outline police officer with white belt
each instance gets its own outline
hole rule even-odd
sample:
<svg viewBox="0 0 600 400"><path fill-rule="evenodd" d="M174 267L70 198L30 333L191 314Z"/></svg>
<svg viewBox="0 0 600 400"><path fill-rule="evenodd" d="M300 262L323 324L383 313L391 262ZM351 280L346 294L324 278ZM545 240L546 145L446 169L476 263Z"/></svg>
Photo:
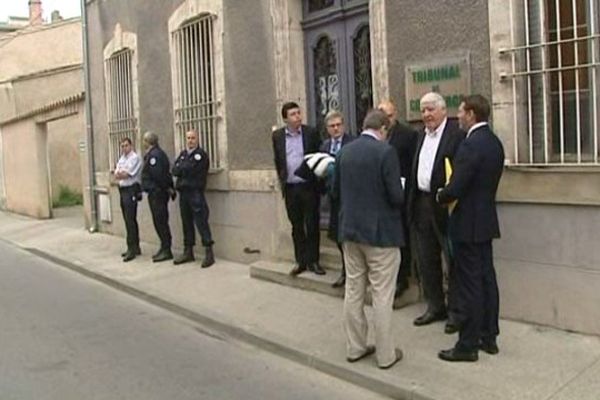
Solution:
<svg viewBox="0 0 600 400"><path fill-rule="evenodd" d="M131 138L125 138L120 141L121 156L119 159L114 172L114 177L119 182L120 204L125 224L127 241L127 251L122 253L123 261L126 262L133 260L136 256L141 254L139 243L139 233L137 221L137 204L141 197L140 175L142 164L140 158L133 149Z"/></svg>
<svg viewBox="0 0 600 400"><path fill-rule="evenodd" d="M168 158L164 151L160 148L158 141L158 136L154 133L149 131L144 134L143 141L146 152L144 156L144 165L142 171L142 188L148 195L148 201L152 216L154 226L160 241L160 247L157 253L152 256L153 262L159 262L169 260L173 258L171 247L172 238L168 221L169 217L168 208L169 197L174 199L175 194L172 177L170 171L170 163Z"/></svg>
<svg viewBox="0 0 600 400"><path fill-rule="evenodd" d="M201 235L202 243L205 248L205 257L201 265L203 269L209 267L215 263L213 251L213 243L210 227L208 222L209 210L204 193L206 184L209 166L209 156L199 145L199 136L197 131L191 130L186 133L186 149L181 152L174 164L172 172L177 179L175 186L180 195L179 203L184 237L184 254L174 260L175 265L193 261L194 257L193 247L195 243L194 224Z"/></svg>

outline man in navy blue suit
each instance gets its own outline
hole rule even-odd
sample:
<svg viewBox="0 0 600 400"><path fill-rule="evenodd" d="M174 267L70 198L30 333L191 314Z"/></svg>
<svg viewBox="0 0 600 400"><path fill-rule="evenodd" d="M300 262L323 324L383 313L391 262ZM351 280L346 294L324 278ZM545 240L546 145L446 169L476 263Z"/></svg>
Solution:
<svg viewBox="0 0 600 400"><path fill-rule="evenodd" d="M334 110L329 112L325 117L325 124L329 138L324 141L321 146L320 152L327 153L335 157L341 148L352 141L353 136L345 132L344 118L342 113ZM343 251L341 242L338 238L338 224L339 202L334 199L333 196L328 196L330 209L328 232L328 237L336 242L342 258L342 269L339 278L331 286L335 288L344 286L346 277Z"/></svg>
<svg viewBox="0 0 600 400"><path fill-rule="evenodd" d="M453 174L447 186L438 190L437 201L441 204L450 204L457 200L449 219L449 235L454 249L458 307L460 314L459 340L452 349L439 351L439 358L446 361L478 361L478 349L492 355L499 352L496 340L498 335L499 295L493 262L492 239L500 237L495 198L499 181L503 172L504 152L502 144L498 138L491 130L488 124L490 109L489 103L483 96L473 95L465 98L460 106L458 116L461 127L468 132L466 138L459 147L455 157Z"/></svg>

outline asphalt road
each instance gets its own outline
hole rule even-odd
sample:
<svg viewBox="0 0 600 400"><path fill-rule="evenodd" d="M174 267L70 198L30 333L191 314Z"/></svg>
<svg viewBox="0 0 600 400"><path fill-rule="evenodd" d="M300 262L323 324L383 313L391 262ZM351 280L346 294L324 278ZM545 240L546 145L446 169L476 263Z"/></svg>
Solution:
<svg viewBox="0 0 600 400"><path fill-rule="evenodd" d="M218 333L205 331L201 326L53 264L0 241L0 400L148 400L225 399L230 400L305 399L349 400L384 399L381 396L263 351L222 337Z"/></svg>

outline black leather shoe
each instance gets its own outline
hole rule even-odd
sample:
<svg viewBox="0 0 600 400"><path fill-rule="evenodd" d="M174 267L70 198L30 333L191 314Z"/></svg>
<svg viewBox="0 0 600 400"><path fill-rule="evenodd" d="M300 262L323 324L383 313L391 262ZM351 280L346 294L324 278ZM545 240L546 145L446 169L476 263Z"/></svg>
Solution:
<svg viewBox="0 0 600 400"><path fill-rule="evenodd" d="M215 264L214 252L213 251L212 246L206 246L205 249L205 256L201 264L201 268L207 268Z"/></svg>
<svg viewBox="0 0 600 400"><path fill-rule="evenodd" d="M447 312L443 310L444 311L433 312L428 310L422 315L417 318L413 322L415 326L422 326L430 324L437 321L441 321L447 319Z"/></svg>
<svg viewBox="0 0 600 400"><path fill-rule="evenodd" d="M173 257L172 253L170 249L164 249L166 250L162 250L154 256L152 257L152 261L155 262L160 262L173 259Z"/></svg>
<svg viewBox="0 0 600 400"><path fill-rule="evenodd" d="M438 353L438 357L444 361L455 362L474 362L478 360L478 351L464 351L458 350L455 348L451 348L453 349L443 350Z"/></svg>
<svg viewBox="0 0 600 400"><path fill-rule="evenodd" d="M195 261L195 258L192 254L191 256L188 254L183 254L175 259L173 262L174 265L177 265L186 263L190 262Z"/></svg>
<svg viewBox="0 0 600 400"><path fill-rule="evenodd" d="M326 273L326 272L318 263L314 263L309 267L310 271L318 275L325 275Z"/></svg>
<svg viewBox="0 0 600 400"><path fill-rule="evenodd" d="M343 272L340 276L332 285L333 288L337 288L344 287L345 285L346 277L344 273Z"/></svg>
<svg viewBox="0 0 600 400"><path fill-rule="evenodd" d="M136 256L141 255L141 249L139 248L133 250L133 254ZM124 251L126 252L121 253L121 257L124 257L130 253L130 251L128 250Z"/></svg>
<svg viewBox="0 0 600 400"><path fill-rule="evenodd" d="M290 271L289 275L294 276L296 276L306 271L307 268L298 264Z"/></svg>
<svg viewBox="0 0 600 400"><path fill-rule="evenodd" d="M493 340L482 340L479 346L479 349L490 355L495 355L499 353L499 348L497 344L495 339Z"/></svg>
<svg viewBox="0 0 600 400"><path fill-rule="evenodd" d="M136 256L134 252L127 252L123 258L123 262L128 262L136 258Z"/></svg>
<svg viewBox="0 0 600 400"><path fill-rule="evenodd" d="M459 331L460 329L460 325L455 321L449 319L445 326L444 333L447 334L453 334Z"/></svg>

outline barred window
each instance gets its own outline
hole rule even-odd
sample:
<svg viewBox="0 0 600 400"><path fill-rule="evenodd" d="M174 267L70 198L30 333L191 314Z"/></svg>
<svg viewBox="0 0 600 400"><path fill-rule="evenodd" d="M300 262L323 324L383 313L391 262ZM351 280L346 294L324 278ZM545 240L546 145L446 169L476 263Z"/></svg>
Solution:
<svg viewBox="0 0 600 400"><path fill-rule="evenodd" d="M205 15L183 25L172 33L175 55L175 82L174 113L175 129L181 148L185 143L185 133L193 128L199 132L201 145L209 155L210 161L210 168L214 170L220 168L217 134L217 93L215 85L215 71L213 49L213 16Z"/></svg>
<svg viewBox="0 0 600 400"><path fill-rule="evenodd" d="M599 145L600 68L599 0L510 0L512 49L502 50L511 57L512 72L501 77L512 84L513 95L515 162L519 164L550 165L598 165ZM525 109L526 116L519 118L520 109Z"/></svg>
<svg viewBox="0 0 600 400"><path fill-rule="evenodd" d="M115 165L120 155L120 143L124 138L129 137L132 141L134 149L136 147L138 123L135 113L133 87L132 64L133 50L129 49L124 49L113 54L105 61L107 105L108 115L109 149L109 161L111 166Z"/></svg>

